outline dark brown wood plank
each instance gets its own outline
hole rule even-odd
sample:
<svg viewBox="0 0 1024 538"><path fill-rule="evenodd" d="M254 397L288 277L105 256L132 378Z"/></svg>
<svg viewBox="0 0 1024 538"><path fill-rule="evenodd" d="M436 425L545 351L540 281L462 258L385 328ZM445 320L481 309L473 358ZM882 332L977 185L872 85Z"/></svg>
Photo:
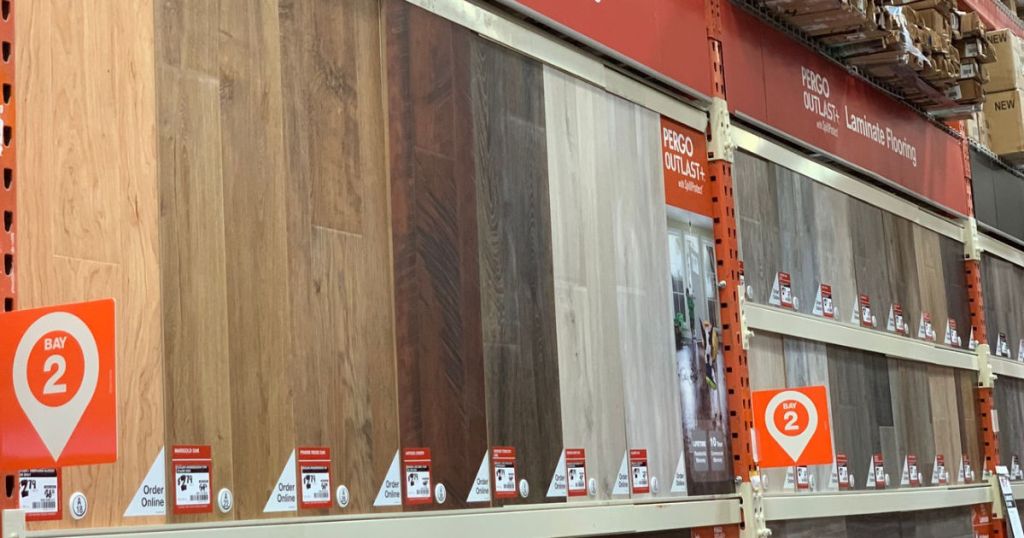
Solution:
<svg viewBox="0 0 1024 538"><path fill-rule="evenodd" d="M546 496L548 483L563 448L561 424L548 183L543 75L540 64L488 41L474 40L472 46L473 107L476 163L478 240L481 290L481 309L487 394L487 424L490 446L513 446L517 448L517 476L531 484L529 497L498 501L494 504L532 503L563 500Z"/></svg>
<svg viewBox="0 0 1024 538"><path fill-rule="evenodd" d="M464 508L475 468L487 449L483 353L477 241L475 167L472 150L474 138L470 86L470 32L400 0L386 2L389 120L395 292L395 323L398 376L400 436L402 447L426 447L432 449L434 481L444 483L448 491L446 508Z"/></svg>
<svg viewBox="0 0 1024 538"><path fill-rule="evenodd" d="M894 299L889 272L889 266L883 220L883 212L878 208L856 199L849 197L851 230L853 236L854 256L858 293L870 296L872 311L876 318L878 329L884 330L888 311ZM844 321L849 319L850 311L842 313Z"/></svg>

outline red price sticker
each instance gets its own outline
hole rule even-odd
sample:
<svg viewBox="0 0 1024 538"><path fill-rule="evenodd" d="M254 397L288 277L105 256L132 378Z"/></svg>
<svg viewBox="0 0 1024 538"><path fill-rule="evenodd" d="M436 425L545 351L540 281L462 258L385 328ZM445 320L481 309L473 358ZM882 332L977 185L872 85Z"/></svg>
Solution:
<svg viewBox="0 0 1024 538"><path fill-rule="evenodd" d="M212 470L212 450L210 446L202 445L172 446L172 465L174 473L174 514L203 513L212 512L212 484L211 480Z"/></svg>
<svg viewBox="0 0 1024 538"><path fill-rule="evenodd" d="M412 448L403 450L403 463L404 473L403 488L405 492L405 504L410 505L432 504L431 453L430 448Z"/></svg>
<svg viewBox="0 0 1024 538"><path fill-rule="evenodd" d="M299 507L303 509L312 508L329 508L332 503L331 481L330 476L331 456L330 449L326 447L311 447L305 448L301 447L297 449L298 459L298 483L300 488Z"/></svg>
<svg viewBox="0 0 1024 538"><path fill-rule="evenodd" d="M585 449L566 449L566 467L568 486L568 497L577 497L586 496L588 492Z"/></svg>
<svg viewBox="0 0 1024 538"><path fill-rule="evenodd" d="M629 451L630 477L631 489L633 494L645 494L650 492L648 460L648 451L645 449L632 449Z"/></svg>
<svg viewBox="0 0 1024 538"><path fill-rule="evenodd" d="M515 498L517 494L516 455L516 451L514 447L493 447L492 454L494 485L494 494L495 498L502 499Z"/></svg>

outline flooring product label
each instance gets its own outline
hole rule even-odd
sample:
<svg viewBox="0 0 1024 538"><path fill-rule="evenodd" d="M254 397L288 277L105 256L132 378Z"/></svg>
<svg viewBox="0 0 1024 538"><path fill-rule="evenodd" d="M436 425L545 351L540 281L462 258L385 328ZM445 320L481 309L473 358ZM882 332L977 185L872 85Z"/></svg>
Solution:
<svg viewBox="0 0 1024 538"><path fill-rule="evenodd" d="M945 457L941 454L937 454L934 459L932 477L930 482L932 486L941 486L948 485L948 474L945 467Z"/></svg>
<svg viewBox="0 0 1024 538"><path fill-rule="evenodd" d="M588 495L588 478L586 466L586 455L584 449L566 449L564 453L564 462L567 480L567 493L569 497L584 497Z"/></svg>
<svg viewBox="0 0 1024 538"><path fill-rule="evenodd" d="M850 323L858 324L862 327L869 328L873 328L876 323L875 317L872 312L869 295L863 294L858 294L858 304L854 305Z"/></svg>
<svg viewBox="0 0 1024 538"><path fill-rule="evenodd" d="M551 498L564 498L569 497L567 475L567 467L566 454L567 450L563 450L556 465L550 481L546 497Z"/></svg>
<svg viewBox="0 0 1024 538"><path fill-rule="evenodd" d="M400 467L400 453L396 451L391 464L375 499L374 503L374 507L401 506L402 502L402 475Z"/></svg>
<svg viewBox="0 0 1024 538"><path fill-rule="evenodd" d="M943 344L950 346L961 346L961 340L957 331L957 323L955 319L950 318L947 319L946 330L944 334Z"/></svg>
<svg viewBox="0 0 1024 538"><path fill-rule="evenodd" d="M405 504L410 505L432 504L431 453L429 448L412 448L403 450L402 456L403 476L403 486L405 493Z"/></svg>
<svg viewBox="0 0 1024 538"><path fill-rule="evenodd" d="M211 513L213 508L211 491L212 451L209 445L172 446L172 465L175 481L174 514L201 513Z"/></svg>
<svg viewBox="0 0 1024 538"><path fill-rule="evenodd" d="M492 451L493 471L494 497L501 499L515 498L517 493L516 452L515 447L494 447Z"/></svg>
<svg viewBox="0 0 1024 538"><path fill-rule="evenodd" d="M905 318L902 305L898 303L893 303L890 307L887 325L887 331L900 335L907 336L909 332Z"/></svg>
<svg viewBox="0 0 1024 538"><path fill-rule="evenodd" d="M55 468L24 470L18 472L18 507L25 512L25 520L30 521L59 520L63 517L60 503L61 493L61 477L60 470Z"/></svg>
<svg viewBox="0 0 1024 538"><path fill-rule="evenodd" d="M961 459L961 462L957 477L957 482L961 484L966 484L974 482L975 475L970 462L968 455L964 454Z"/></svg>
<svg viewBox="0 0 1024 538"><path fill-rule="evenodd" d="M1024 479L1024 472L1021 467L1020 462L1019 456L1015 454L1011 459L1011 465L1009 473L1011 480L1019 480Z"/></svg>
<svg viewBox="0 0 1024 538"><path fill-rule="evenodd" d="M661 116L660 128L663 171L665 186L666 201L669 205L705 216L712 217L712 207L711 190L706 178L706 172L708 167L706 141L704 134Z"/></svg>
<svg viewBox="0 0 1024 538"><path fill-rule="evenodd" d="M823 385L779 390L764 390L752 392L755 427L758 445L759 465L764 468L785 467L796 465L825 465L833 463L832 435L829 420L827 387Z"/></svg>
<svg viewBox="0 0 1024 538"><path fill-rule="evenodd" d="M791 274L784 272L777 272L775 278L771 294L769 300L769 304L784 308L793 309L797 301L793 294L791 282Z"/></svg>
<svg viewBox="0 0 1024 538"><path fill-rule="evenodd" d="M927 312L922 312L920 318L919 323L918 338L927 341L934 342L936 337L932 322L931 314Z"/></svg>
<svg viewBox="0 0 1024 538"><path fill-rule="evenodd" d="M330 449L326 447L297 448L298 456L298 475L301 492L299 496L299 507L304 509L309 508L329 508L332 503L332 493L330 473L331 465L331 456Z"/></svg>
<svg viewBox="0 0 1024 538"><path fill-rule="evenodd" d="M836 456L835 470L837 485L839 490L842 491L853 489L854 483L853 485L854 480L849 468L848 458L845 454L839 453Z"/></svg>
<svg viewBox="0 0 1024 538"><path fill-rule="evenodd" d="M999 332L997 338L997 343L995 351L995 355L1005 358L1010 358L1010 350L1006 333Z"/></svg>
<svg viewBox="0 0 1024 538"><path fill-rule="evenodd" d="M686 472L686 456L685 451L680 455L673 478L670 492L686 494L687 493Z"/></svg>
<svg viewBox="0 0 1024 538"><path fill-rule="evenodd" d="M651 492L648 462L648 451L645 449L629 449L629 467L631 490L633 494L644 494Z"/></svg>
<svg viewBox="0 0 1024 538"><path fill-rule="evenodd" d="M830 319L835 319L835 306L833 301L831 285L822 283L818 288L812 313L814 315Z"/></svg>
<svg viewBox="0 0 1024 538"><path fill-rule="evenodd" d="M921 485L919 469L916 455L909 454L904 459L900 485L903 487L917 487Z"/></svg>
<svg viewBox="0 0 1024 538"><path fill-rule="evenodd" d="M864 485L870 489L885 489L887 481L884 465L884 459L883 455L879 453L872 456L870 460L868 475Z"/></svg>
<svg viewBox="0 0 1024 538"><path fill-rule="evenodd" d="M124 517L137 517L166 515L166 498L165 452L163 446L161 449L150 467L142 482L124 513Z"/></svg>
<svg viewBox="0 0 1024 538"><path fill-rule="evenodd" d="M297 487L296 454L293 449L265 505L263 512L266 513L296 511L298 507L297 497L296 493Z"/></svg>

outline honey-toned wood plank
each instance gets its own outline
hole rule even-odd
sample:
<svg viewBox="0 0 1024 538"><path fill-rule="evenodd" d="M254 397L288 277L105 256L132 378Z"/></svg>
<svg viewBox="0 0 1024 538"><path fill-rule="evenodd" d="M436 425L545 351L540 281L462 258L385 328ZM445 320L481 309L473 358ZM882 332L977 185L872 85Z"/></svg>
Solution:
<svg viewBox="0 0 1024 538"><path fill-rule="evenodd" d="M153 40L153 2L126 3L107 0L88 3L69 1L18 3L17 80L18 132L18 200L17 289L20 309L109 297L117 301L117 337L119 404L119 460L116 464L70 468L63 471L63 487L66 492L83 491L91 502L86 518L73 522L66 509L63 522L30 524L34 528L111 526L125 523L121 515L163 443L163 400L158 221L156 115ZM160 523L161 517L134 521L138 523Z"/></svg>
<svg viewBox="0 0 1024 538"><path fill-rule="evenodd" d="M333 505L329 512L357 513L373 510L372 502L399 445L390 242L390 212L386 168L380 36L380 3L316 1L285 3L280 11L286 146L290 292L292 319L293 379L296 445L331 447L333 480L350 488L351 505L345 510Z"/></svg>

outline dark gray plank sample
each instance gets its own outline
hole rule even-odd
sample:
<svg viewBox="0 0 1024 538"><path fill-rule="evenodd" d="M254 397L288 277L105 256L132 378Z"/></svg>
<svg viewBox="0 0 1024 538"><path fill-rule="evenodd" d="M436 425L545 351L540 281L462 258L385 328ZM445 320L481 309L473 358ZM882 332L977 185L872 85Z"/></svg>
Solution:
<svg viewBox="0 0 1024 538"><path fill-rule="evenodd" d="M773 531L772 537L798 538L844 538L848 536L846 528L846 518L840 517L832 518L818 518L768 522L767 527Z"/></svg>
<svg viewBox="0 0 1024 538"><path fill-rule="evenodd" d="M847 320L857 296L853 249L849 210L848 195L816 182L812 182L814 216L812 230L816 271L819 281L815 285L822 283L831 284L833 301L840 319ZM809 298L813 301L813 295Z"/></svg>
<svg viewBox="0 0 1024 538"><path fill-rule="evenodd" d="M964 348L968 347L971 321L963 253L964 248L962 243L945 236L940 236L939 240L943 267L943 277L946 289L947 307L947 316L957 321L958 331Z"/></svg>
<svg viewBox="0 0 1024 538"><path fill-rule="evenodd" d="M872 309L877 321L877 328L884 329L886 321L885 317L894 299L891 282L888 273L889 264L887 255L886 240L883 222L883 211L857 199L849 198L851 230L853 236L854 258L858 292L869 296ZM849 312L842 312L843 319L848 319Z"/></svg>
<svg viewBox="0 0 1024 538"><path fill-rule="evenodd" d="M888 269L888 276L894 301L902 306L904 319L908 326L908 331L917 329L922 303L920 288L919 272L914 237L914 224L903 218L888 212L883 212L883 225L886 241ZM884 306L885 318L879 317L879 325L888 323L888 306ZM910 335L916 337L916 332Z"/></svg>
<svg viewBox="0 0 1024 538"><path fill-rule="evenodd" d="M775 272L779 272L781 263L776 180L772 163L738 150L733 167L741 258L744 263L744 272L747 285L753 287L755 302L768 303Z"/></svg>
<svg viewBox="0 0 1024 538"><path fill-rule="evenodd" d="M1014 455L1024 459L1024 381L1007 377L1000 377L997 386L994 397L1000 429L999 435L1000 455L1003 464L1009 466Z"/></svg>
<svg viewBox="0 0 1024 538"><path fill-rule="evenodd" d="M877 453L883 453L886 470L894 479L898 479L897 471L898 467L892 403L887 362L884 357L852 349L829 345L827 349L831 399L836 453L846 454L858 487L863 486L869 467L870 458Z"/></svg>
<svg viewBox="0 0 1024 538"><path fill-rule="evenodd" d="M973 466L980 468L982 461L982 447L980 426L978 420L978 405L976 393L977 379L977 372L966 370L955 370L956 398L960 424L960 437L962 452L968 456ZM956 466L951 466L951 462L947 460L946 464L951 476L959 467L959 462L953 462Z"/></svg>
<svg viewBox="0 0 1024 538"><path fill-rule="evenodd" d="M819 280L817 255L818 251L813 235L814 225L814 198L811 180L778 165L771 165L776 179L779 232L780 263L776 271L788 272L791 277L793 294L798 300L798 310L807 313L812 312L817 285ZM769 204L770 200L762 200L761 204Z"/></svg>
<svg viewBox="0 0 1024 538"><path fill-rule="evenodd" d="M509 446L517 448L517 476L533 485L526 499L495 500L495 505L564 500L546 496L548 482L562 450L562 443L548 183L543 78L541 64L485 40L472 40L472 87L476 164L478 241L488 434L490 446Z"/></svg>
<svg viewBox="0 0 1024 538"><path fill-rule="evenodd" d="M925 483L930 480L935 452L935 437L932 420L929 374L927 364L898 359L889 359L888 364L891 396L897 447L897 474L891 474L892 486L898 486L903 467L904 458L911 453L917 457L922 479Z"/></svg>

